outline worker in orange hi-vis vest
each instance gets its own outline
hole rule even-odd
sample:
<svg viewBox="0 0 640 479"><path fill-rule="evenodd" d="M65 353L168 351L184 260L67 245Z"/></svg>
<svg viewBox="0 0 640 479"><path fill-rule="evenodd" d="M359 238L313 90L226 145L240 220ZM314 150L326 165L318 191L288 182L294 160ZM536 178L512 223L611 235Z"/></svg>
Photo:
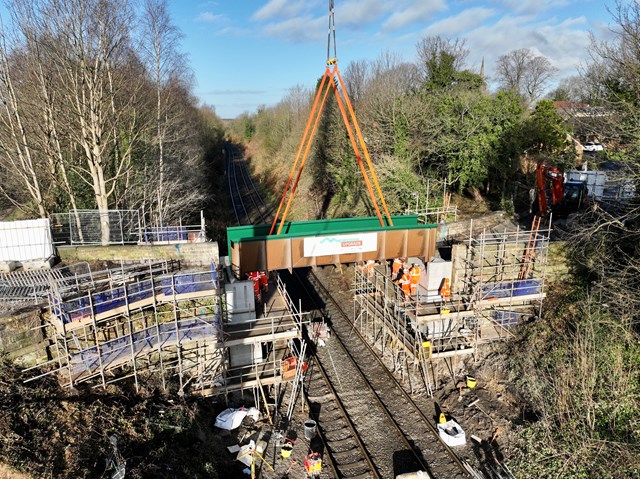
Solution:
<svg viewBox="0 0 640 479"><path fill-rule="evenodd" d="M444 278L442 282L442 284L440 288L439 293L442 299L446 301L447 300L451 298L450 279L448 278Z"/></svg>
<svg viewBox="0 0 640 479"><path fill-rule="evenodd" d="M410 290L412 295L417 295L417 289L421 274L420 267L414 263L413 263L409 271L410 279Z"/></svg>
<svg viewBox="0 0 640 479"><path fill-rule="evenodd" d="M404 294L404 298L405 300L409 299L411 291L411 282L409 274L407 270L398 281L397 283L401 288Z"/></svg>
<svg viewBox="0 0 640 479"><path fill-rule="evenodd" d="M403 266L403 262L402 258L396 258L393 260L392 267L392 278L395 280L399 279L398 278L398 274L400 270Z"/></svg>

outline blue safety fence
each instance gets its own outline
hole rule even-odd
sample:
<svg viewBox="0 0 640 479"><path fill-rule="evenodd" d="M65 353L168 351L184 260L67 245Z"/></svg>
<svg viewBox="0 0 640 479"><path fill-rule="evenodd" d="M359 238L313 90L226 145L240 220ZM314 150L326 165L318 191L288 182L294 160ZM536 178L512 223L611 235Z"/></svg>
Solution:
<svg viewBox="0 0 640 479"><path fill-rule="evenodd" d="M180 241L188 241L188 230L186 226L167 226L165 227L148 227L143 229L142 234L144 242L150 243L157 242Z"/></svg>
<svg viewBox="0 0 640 479"><path fill-rule="evenodd" d="M57 303L52 311L57 318L64 324L71 322L80 321L86 318L104 313L133 304L148 300L154 296L163 295L165 301L174 297L179 300L180 296L192 293L207 292L214 292L218 287L218 280L216 266L212 263L210 272L190 273L159 277L151 279L147 279L113 288L109 290L95 293L75 299L67 300L60 304Z"/></svg>
<svg viewBox="0 0 640 479"><path fill-rule="evenodd" d="M513 311L505 311L496 310L494 313L494 321L501 326L505 327L510 326L516 325L520 316L520 313Z"/></svg>
<svg viewBox="0 0 640 479"><path fill-rule="evenodd" d="M529 280L520 280L507 282L484 284L482 290L482 299L485 300L490 299L505 298L517 296L522 296L538 294L542 292L542 280L531 279Z"/></svg>
<svg viewBox="0 0 640 479"><path fill-rule="evenodd" d="M180 344L184 342L210 338L219 336L221 330L219 313L217 310L214 317L209 316L196 319L190 319L160 324L126 336L101 343L99 348L95 346L72 355L71 361L74 378L86 373L91 373L102 367L116 366L128 362L132 355L148 352L154 349Z"/></svg>
<svg viewBox="0 0 640 479"><path fill-rule="evenodd" d="M188 274L179 276L165 277L161 279L162 289L163 295L168 296L174 294L178 295L210 290L216 288L212 288L213 280L212 275L208 273L197 273L193 274Z"/></svg>

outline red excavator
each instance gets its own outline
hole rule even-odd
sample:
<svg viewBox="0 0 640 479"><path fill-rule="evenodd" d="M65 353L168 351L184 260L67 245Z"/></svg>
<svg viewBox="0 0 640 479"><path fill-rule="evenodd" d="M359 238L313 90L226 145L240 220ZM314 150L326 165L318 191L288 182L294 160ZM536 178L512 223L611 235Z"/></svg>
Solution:
<svg viewBox="0 0 640 479"><path fill-rule="evenodd" d="M540 215L545 216L551 210L555 214L565 215L580 210L588 205L588 200L587 187L586 183L579 181L571 181L565 182L563 174L555 167L546 165L542 162L539 162L536 170L537 188L538 207Z"/></svg>

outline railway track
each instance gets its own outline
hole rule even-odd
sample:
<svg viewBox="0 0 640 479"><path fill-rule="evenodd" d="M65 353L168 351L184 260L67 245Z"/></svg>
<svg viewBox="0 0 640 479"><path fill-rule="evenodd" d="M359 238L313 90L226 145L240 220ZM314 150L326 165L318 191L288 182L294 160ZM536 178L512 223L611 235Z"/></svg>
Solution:
<svg viewBox="0 0 640 479"><path fill-rule="evenodd" d="M423 470L435 479L452 479L472 477L470 467L458 458L454 451L441 441L435 427L435 413L431 418L417 405L367 342L359 333L340 304L350 304L352 299L349 295L336 299L317 275L309 270L306 280L294 269L293 278L299 287L303 289L310 309L322 310L326 317L330 318L334 335L325 348L318 348L306 376L305 390L311 416L317 421L319 435L324 451L325 470L321 477L327 477L326 472L338 479L393 478L398 474ZM269 209L252 180L245 162L239 152L227 147L227 174L234 213L238 224L255 224L268 221Z"/></svg>
<svg viewBox="0 0 640 479"><path fill-rule="evenodd" d="M236 221L238 225L255 224L260 224L268 222L271 214L271 210L258 190L250 174L245 160L237 149L232 146L225 147L227 163L226 166L229 191Z"/></svg>
<svg viewBox="0 0 640 479"><path fill-rule="evenodd" d="M352 479L383 478L373 463L370 454L356 431L354 423L350 418L342 401L321 363L315 360L307 373L305 383L306 397L310 412L310 416L316 420L321 440L325 451L324 460L329 466L334 477L338 479L347 478Z"/></svg>
<svg viewBox="0 0 640 479"><path fill-rule="evenodd" d="M429 416L417 405L367 342L359 333L340 305L341 298L336 299L315 273L309 271L306 278L308 285L304 286L305 280L298 272L294 273L301 285L307 289L308 296L318 306L321 301L325 315L331 319L333 335L326 348L319 348L316 354L317 365L322 368L328 382L338 386L338 391L334 393L340 402L345 414L352 423L355 434L359 437L376 473L378 477L393 478L397 474L422 470L428 472L432 478L452 479L469 477L469 466L458 458L454 451L441 441L435 427L435 415ZM328 437L326 447L335 462L332 444ZM314 289L319 298L314 298L310 289ZM317 416L322 426L322 413ZM338 472L336 477L349 477Z"/></svg>

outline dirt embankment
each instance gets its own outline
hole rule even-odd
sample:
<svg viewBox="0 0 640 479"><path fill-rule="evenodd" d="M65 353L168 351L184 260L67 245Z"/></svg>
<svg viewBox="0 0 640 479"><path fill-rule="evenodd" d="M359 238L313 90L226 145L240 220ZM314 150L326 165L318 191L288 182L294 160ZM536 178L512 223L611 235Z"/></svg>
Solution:
<svg viewBox="0 0 640 479"><path fill-rule="evenodd" d="M20 473L13 470L5 464L0 463L0 479L32 479L32 476Z"/></svg>

